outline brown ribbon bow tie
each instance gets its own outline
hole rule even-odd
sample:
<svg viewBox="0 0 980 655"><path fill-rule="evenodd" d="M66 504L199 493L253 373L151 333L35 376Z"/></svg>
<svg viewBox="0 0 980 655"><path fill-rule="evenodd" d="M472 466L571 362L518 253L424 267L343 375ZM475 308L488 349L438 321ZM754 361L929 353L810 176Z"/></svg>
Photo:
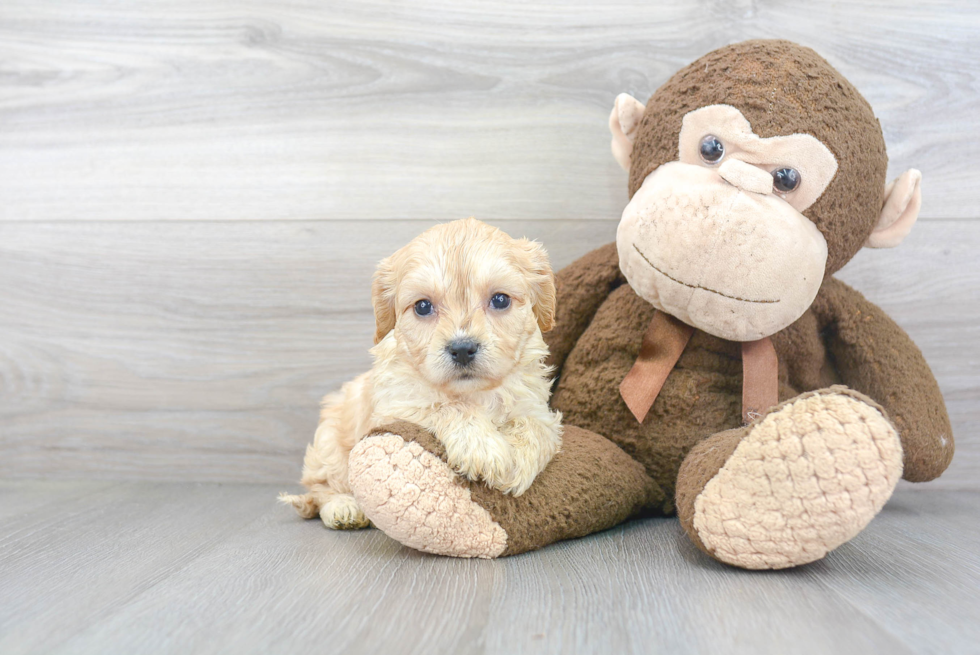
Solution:
<svg viewBox="0 0 980 655"><path fill-rule="evenodd" d="M656 311L643 339L639 356L620 386L620 394L637 420L642 423L694 332L694 328L663 312ZM760 340L742 343L743 378L742 417L744 423L748 423L778 403L778 359L770 338L766 337Z"/></svg>

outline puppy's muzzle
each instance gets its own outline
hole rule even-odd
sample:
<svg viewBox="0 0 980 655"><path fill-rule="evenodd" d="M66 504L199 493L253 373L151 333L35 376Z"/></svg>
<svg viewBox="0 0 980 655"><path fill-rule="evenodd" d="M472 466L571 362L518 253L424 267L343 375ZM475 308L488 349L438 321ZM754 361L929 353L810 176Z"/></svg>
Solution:
<svg viewBox="0 0 980 655"><path fill-rule="evenodd" d="M476 341L470 340L454 340L447 345L447 351L455 364L462 367L469 366L475 357L479 349L479 345Z"/></svg>

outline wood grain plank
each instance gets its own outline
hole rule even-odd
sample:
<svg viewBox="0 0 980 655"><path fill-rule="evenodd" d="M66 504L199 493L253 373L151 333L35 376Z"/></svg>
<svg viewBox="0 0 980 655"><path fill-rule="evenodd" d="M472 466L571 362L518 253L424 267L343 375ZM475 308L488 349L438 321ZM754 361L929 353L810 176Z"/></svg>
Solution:
<svg viewBox="0 0 980 655"><path fill-rule="evenodd" d="M606 120L615 94L626 91L644 100L677 69L715 47L749 38L787 38L816 48L858 86L878 112L891 152L891 177L912 166L923 170L926 182L923 215L927 218L977 218L974 181L980 173L980 159L963 155L962 145L980 136L976 107L980 98L980 4L967 0L923 3L917 0L685 2L630 0L609 4L589 2L557 3L364 0L356 3L314 0L196 2L173 0L138 3L8 0L0 8L0 220L40 220L454 218L474 213L487 218L617 218L626 202L626 178L610 157Z"/></svg>
<svg viewBox="0 0 980 655"><path fill-rule="evenodd" d="M255 506L272 493L270 489L248 486L133 483L118 483L102 491L72 496L54 484L46 492L26 485L24 501L9 500L27 507L38 495L61 501L53 511L31 512L0 521L0 587L3 591L0 607L0 653L46 653L80 630L126 606L131 600L168 577L248 525L256 516Z"/></svg>
<svg viewBox="0 0 980 655"><path fill-rule="evenodd" d="M0 223L0 466L0 476L71 476L170 480L291 481L297 476L302 452L315 426L318 398L370 366L367 352L374 331L369 289L372 266L431 223L427 221L352 221L57 223ZM980 246L980 222L938 221L918 225L906 244L894 251L863 251L841 276L886 309L917 340L941 383L953 421L959 449L952 467L935 486L977 488L980 471L980 276L975 254ZM541 239L559 268L597 245L614 240L615 224L607 221L497 221L507 232Z"/></svg>
<svg viewBox="0 0 980 655"><path fill-rule="evenodd" d="M809 580L818 582L837 592L845 601L897 637L914 652L926 653L970 652L980 644L980 603L976 600L980 582L980 531L977 520L980 497L976 492L911 494L898 492L868 529L830 555L826 560L807 567L802 571Z"/></svg>
<svg viewBox="0 0 980 655"><path fill-rule="evenodd" d="M462 560L429 556L401 547L374 530L351 533L326 532L317 521L302 521L287 510L274 507L270 488L268 500L258 502L258 520L62 644L58 652L262 653L304 652L327 643L333 653L643 653L647 652L732 653L929 653L929 638L949 652L966 652L976 641L978 603L975 595L978 528L965 512L977 499L969 492L898 493L895 504L843 552L815 565L783 572L746 572L721 565L698 552L671 518L636 521L606 532L520 556L496 561ZM934 536L909 540L925 513L931 518L920 526ZM866 597L848 598L854 579L867 587ZM936 545L950 539L961 546L945 549L921 547L924 540ZM931 575L934 588L923 596L918 592ZM886 563L890 553L908 549L901 559ZM905 624L894 632L896 616ZM938 623L936 612L948 612Z"/></svg>
<svg viewBox="0 0 980 655"><path fill-rule="evenodd" d="M67 499L74 500L102 491L118 483L111 481L89 480L18 480L0 479L0 523L11 518L32 514L50 514L60 513L61 507Z"/></svg>

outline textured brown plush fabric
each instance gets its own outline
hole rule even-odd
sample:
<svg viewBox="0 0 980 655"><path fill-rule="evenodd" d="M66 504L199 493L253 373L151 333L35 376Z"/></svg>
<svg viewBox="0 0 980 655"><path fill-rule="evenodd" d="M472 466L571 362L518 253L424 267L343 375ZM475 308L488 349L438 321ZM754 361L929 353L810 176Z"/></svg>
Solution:
<svg viewBox="0 0 980 655"><path fill-rule="evenodd" d="M828 244L827 276L837 271L860 249L873 229L883 204L887 159L882 132L869 104L850 83L813 50L787 41L752 40L717 49L677 72L651 96L635 137L629 183L631 198L648 175L661 164L678 159L678 136L684 115L696 108L722 103L739 109L761 138L800 133L812 134L827 146L838 161L838 173L828 189L804 214L821 230Z"/></svg>
<svg viewBox="0 0 980 655"><path fill-rule="evenodd" d="M552 401L553 406L563 412L565 424L578 426L604 435L641 463L668 495L668 502L659 509L671 514L676 476L684 457L695 444L711 434L741 425L741 390L742 368L739 344L722 340L700 331L695 332L642 424L638 423L619 394L619 384L636 360L644 331L655 310L650 304L638 297L627 284L614 290L601 306L561 369L561 376ZM796 390L784 390L786 397L796 395Z"/></svg>
<svg viewBox="0 0 980 655"><path fill-rule="evenodd" d="M700 442L692 448L691 456L686 459L680 470L677 482L676 500L678 517L685 532L700 550L711 555L694 528L694 515L695 501L706 485L726 463L741 441L751 428L745 426L716 434Z"/></svg>
<svg viewBox="0 0 980 655"><path fill-rule="evenodd" d="M616 244L612 243L596 249L577 260L576 265L567 267L556 275L557 297L570 297L575 301L566 304L556 303L555 326L544 335L550 351L548 363L558 369L591 321L597 309L606 299L612 290L625 283L625 278L620 270Z"/></svg>
<svg viewBox="0 0 980 655"><path fill-rule="evenodd" d="M652 506L661 506L665 497L661 489L644 473L643 468L612 443L596 434L571 426L564 433L562 449L546 470L539 475L530 489L519 497L505 495L490 488L481 482L472 482L459 478L458 482L469 489L472 500L489 512L490 516L507 532L507 547L502 555L512 555L536 549L559 540L579 537L612 527ZM414 441L444 461L446 457L443 445L430 433L414 424L398 422L373 430L372 435L388 433L397 434L407 441ZM602 485L596 485L596 479L602 479Z"/></svg>
<svg viewBox="0 0 980 655"><path fill-rule="evenodd" d="M826 281L811 310L817 316L837 370L847 385L876 400L885 408L901 437L904 455L903 478L916 483L936 479L949 465L956 450L950 422L939 386L921 352L908 335L883 311L846 284L832 278Z"/></svg>
<svg viewBox="0 0 980 655"><path fill-rule="evenodd" d="M567 426L561 451L525 494L517 498L501 494L481 483L470 483L472 496L508 533L508 545L505 556L542 547L557 540L578 537L609 528L649 508L663 505L665 494L645 473L642 467L607 439L577 427Z"/></svg>
<svg viewBox="0 0 980 655"><path fill-rule="evenodd" d="M552 405L563 412L566 424L576 425L606 436L642 464L659 485L672 496L681 462L695 444L715 433L740 427L742 380L740 345L696 331L642 425L637 423L619 394L618 386L634 362L654 308L637 296L626 283L614 289L594 313L592 320L562 364ZM934 478L949 465L954 447L950 424L938 386L919 350L905 333L878 308L835 278L826 279L811 309L789 327L771 337L779 359L779 401L838 382L854 388L882 404L899 430L906 456L905 478L917 482ZM573 287L567 287L557 301L568 313L584 305ZM594 257L577 261L567 268L604 266ZM604 247L601 251L610 259L616 256ZM558 274L559 280L572 272L565 269ZM591 306L595 295L590 292L586 302ZM588 273L574 272L576 278L588 277Z"/></svg>

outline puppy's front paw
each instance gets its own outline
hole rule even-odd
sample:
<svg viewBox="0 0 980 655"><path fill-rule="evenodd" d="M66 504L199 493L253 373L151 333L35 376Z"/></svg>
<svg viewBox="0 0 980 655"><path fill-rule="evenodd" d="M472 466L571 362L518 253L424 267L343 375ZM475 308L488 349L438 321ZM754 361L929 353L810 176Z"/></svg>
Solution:
<svg viewBox="0 0 980 655"><path fill-rule="evenodd" d="M527 419L515 420L502 432L492 425L472 425L462 430L448 432L448 437L439 439L445 445L447 462L462 476L472 481L482 481L489 486L504 493L519 496L525 492L559 449L561 442L561 428L556 424L561 415L556 415L554 423L547 425Z"/></svg>
<svg viewBox="0 0 980 655"><path fill-rule="evenodd" d="M520 496L530 487L537 475L538 471L535 467L524 466L511 452L494 457L471 457L460 465L455 467L459 474L473 481L479 480L505 494Z"/></svg>
<svg viewBox="0 0 980 655"><path fill-rule="evenodd" d="M319 514L325 526L331 529L342 530L351 530L369 527L370 523L357 504L353 496L348 494L335 494L321 508Z"/></svg>
<svg viewBox="0 0 980 655"><path fill-rule="evenodd" d="M453 451L447 448L447 458L450 465L462 476L471 481L482 481L489 486L509 494L514 487L514 475L515 465L513 457L506 447L498 448L491 447L472 451L454 457Z"/></svg>
<svg viewBox="0 0 980 655"><path fill-rule="evenodd" d="M547 423L526 418L516 420L510 425L506 435L508 443L512 445L513 465L508 479L498 487L501 491L518 497L529 489L534 481L560 449L562 430L559 423L561 414L555 413L552 421Z"/></svg>
<svg viewBox="0 0 980 655"><path fill-rule="evenodd" d="M537 472L535 471L530 472L524 471L513 471L508 482L496 487L503 493L515 496L520 496L526 492L536 478Z"/></svg>

